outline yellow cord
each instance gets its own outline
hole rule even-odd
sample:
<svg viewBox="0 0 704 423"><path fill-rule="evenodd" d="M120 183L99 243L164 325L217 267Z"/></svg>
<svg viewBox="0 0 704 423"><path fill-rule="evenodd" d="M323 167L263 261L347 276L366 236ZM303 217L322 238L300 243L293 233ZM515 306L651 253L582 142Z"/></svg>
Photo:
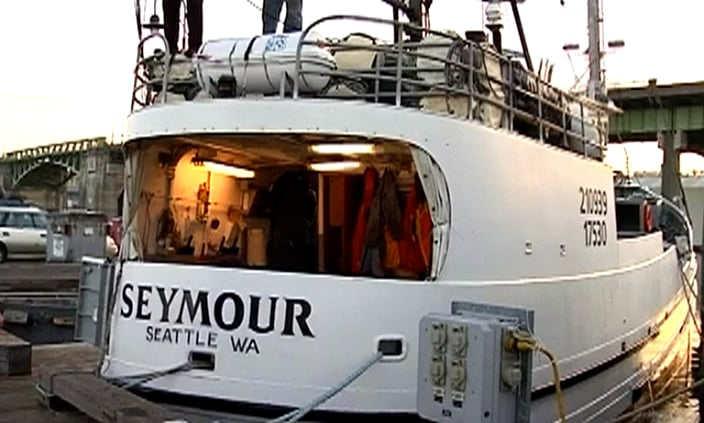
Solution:
<svg viewBox="0 0 704 423"><path fill-rule="evenodd" d="M566 413L564 401L564 397L562 392L560 383L561 379L558 366L554 354L541 344L531 335L514 332L511 341L515 349L519 351L538 351L547 357L550 362L552 369L554 386L559 418L561 423L566 423Z"/></svg>
<svg viewBox="0 0 704 423"><path fill-rule="evenodd" d="M537 346L537 350L547 357L550 362L552 369L555 388L555 392L559 416L562 423L566 422L566 413L564 401L564 397L562 392L560 383L561 379L557 362L553 354L543 346L538 344Z"/></svg>

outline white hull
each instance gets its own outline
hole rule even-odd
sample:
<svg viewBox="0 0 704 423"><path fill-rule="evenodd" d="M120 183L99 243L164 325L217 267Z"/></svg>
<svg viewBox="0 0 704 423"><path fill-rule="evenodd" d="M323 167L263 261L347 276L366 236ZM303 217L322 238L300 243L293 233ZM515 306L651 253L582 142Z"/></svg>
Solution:
<svg viewBox="0 0 704 423"><path fill-rule="evenodd" d="M345 390L320 407L324 410L359 413L416 413L418 322L427 312L449 312L452 301L470 301L524 307L535 311L536 336L557 356L562 377L567 380L643 346L668 312L671 325L679 328L686 317L686 308L670 314L682 292L681 270L674 247L664 251L660 232L632 239L617 239L611 170L604 164L503 131L488 129L475 123L406 109L324 101L242 100L196 102L145 109L129 118L126 139L195 133L214 128L223 133L373 134L388 139L401 139L426 151L441 167L437 185L446 187L448 211L437 251L432 252L439 269L438 280L414 282L136 262L123 263L104 376L121 377L183 364L191 351L209 351L215 354L215 369L171 375L148 383L148 387L183 394L250 403L295 407L304 405L339 382L376 351L378 338L399 337L405 340L405 355L399 360L379 363ZM650 359L634 353L567 392L568 409L577 421L620 411L630 403L629 392L641 386L651 368ZM604 209L597 213L580 213L580 188L605 192ZM207 295L208 322L203 322L204 302L192 322L186 307L182 313L183 289L190 291L194 301L199 291ZM535 358L532 381L534 392L552 384L552 373L546 360ZM548 421L556 416L552 395L534 402L533 421ZM604 220L605 238L596 245L586 234L585 220ZM179 341L153 341L155 328L181 330ZM272 298L276 296L274 330L259 334L252 326L267 327ZM189 345L182 329L194 330L204 345ZM653 358L669 351L667 338L661 334ZM261 297L258 316L251 320L251 296ZM217 318L226 324L241 318L237 329L218 329ZM162 289L169 310L164 314L158 288ZM310 305L310 314L300 321L293 318L308 311L302 302ZM687 279L692 280L694 265L684 268ZM232 304L242 300L239 316ZM145 176L161 169L144 168ZM235 353L232 341L242 347Z"/></svg>
<svg viewBox="0 0 704 423"><path fill-rule="evenodd" d="M415 397L418 321L427 312L447 312L452 301L464 300L521 306L536 310L537 336L559 356L562 375L568 377L620 355L623 342L629 350L647 338L648 329L655 326L659 311L665 310L680 288L679 275L674 274L657 281L651 275L667 275L669 269L675 269L672 251L651 262L625 271L599 277L484 283L445 282L433 284L368 280L327 276L293 275L282 276L267 272L149 264L125 263L122 287L128 284L166 287L186 286L195 293L200 290L210 293L209 309L212 323L215 297L220 292L237 292L246 303L249 294L263 296L260 324L266 325L269 311L267 297L278 296L275 331L259 335L246 328L251 308L247 306L242 327L232 331L199 325L159 323L162 312L158 295L153 290L144 309L151 312L150 320L136 320L134 307L130 318L118 317L113 323L113 337L121 341L112 346L105 376L116 377L161 369L184 363L190 351L213 351L216 357L215 371L194 371L157 380L145 386L179 393L244 402L289 406L302 406L337 383L375 351L377 338L387 336L403 336L408 346L405 360L378 364L346 390L321 407L325 410L352 412L415 412ZM294 324L295 336L282 336L286 299L307 299L312 308L308 324L315 337L305 337ZM597 375L595 396L601 396L622 381L621 395L637 387L638 376L634 371L643 363L631 360L610 379L605 375ZM178 342L144 342L148 328L196 328L201 342L211 338L216 347L188 345L182 334ZM551 374L545 361L536 360L533 378L535 390L550 383ZM246 353L233 351L231 337L254 339L257 346ZM171 323L177 319L181 301L177 292L168 318ZM550 396L544 412L554 415L554 401ZM120 292L118 310L128 310ZM227 308L225 320L230 321L235 313ZM620 311L615 313L594 313L599 309ZM136 300L137 289L127 292ZM586 351L587 342L597 348Z"/></svg>

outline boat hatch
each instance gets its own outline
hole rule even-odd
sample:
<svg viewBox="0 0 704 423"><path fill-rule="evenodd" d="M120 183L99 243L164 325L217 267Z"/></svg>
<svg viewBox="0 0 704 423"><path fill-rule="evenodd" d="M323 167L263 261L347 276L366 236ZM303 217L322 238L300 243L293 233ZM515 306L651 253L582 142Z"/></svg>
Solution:
<svg viewBox="0 0 704 423"><path fill-rule="evenodd" d="M436 279L446 256L449 221L449 195L443 173L433 159L423 150L408 143L381 139L292 134L268 135L201 135L175 136L128 143L129 217L126 247L122 257L139 260L343 275L359 275L399 279Z"/></svg>

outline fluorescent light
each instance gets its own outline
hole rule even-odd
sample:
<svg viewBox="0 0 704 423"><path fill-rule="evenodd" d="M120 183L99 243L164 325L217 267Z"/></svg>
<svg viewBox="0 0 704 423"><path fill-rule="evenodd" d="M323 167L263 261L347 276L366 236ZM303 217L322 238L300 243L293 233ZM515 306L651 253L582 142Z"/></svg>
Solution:
<svg viewBox="0 0 704 423"><path fill-rule="evenodd" d="M318 154L372 154L375 150L374 144L352 143L340 143L338 144L318 144L310 146L312 151Z"/></svg>
<svg viewBox="0 0 704 423"><path fill-rule="evenodd" d="M348 170L355 169L360 167L361 163L357 161L336 161L338 162L333 162L311 163L309 166L312 170L320 172L330 172Z"/></svg>
<svg viewBox="0 0 704 423"><path fill-rule="evenodd" d="M246 179L253 178L255 174L254 171L220 163L206 160L207 161L203 161L203 166L209 171L239 178Z"/></svg>

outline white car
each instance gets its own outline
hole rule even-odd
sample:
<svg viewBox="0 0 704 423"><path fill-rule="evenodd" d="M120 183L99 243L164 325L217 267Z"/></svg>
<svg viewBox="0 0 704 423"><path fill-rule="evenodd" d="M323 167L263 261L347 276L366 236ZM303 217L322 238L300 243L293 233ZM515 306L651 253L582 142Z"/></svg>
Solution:
<svg viewBox="0 0 704 423"><path fill-rule="evenodd" d="M36 207L10 207L0 206L0 264L10 258L42 258L46 257L47 228L48 229L47 215L45 211Z"/></svg>

